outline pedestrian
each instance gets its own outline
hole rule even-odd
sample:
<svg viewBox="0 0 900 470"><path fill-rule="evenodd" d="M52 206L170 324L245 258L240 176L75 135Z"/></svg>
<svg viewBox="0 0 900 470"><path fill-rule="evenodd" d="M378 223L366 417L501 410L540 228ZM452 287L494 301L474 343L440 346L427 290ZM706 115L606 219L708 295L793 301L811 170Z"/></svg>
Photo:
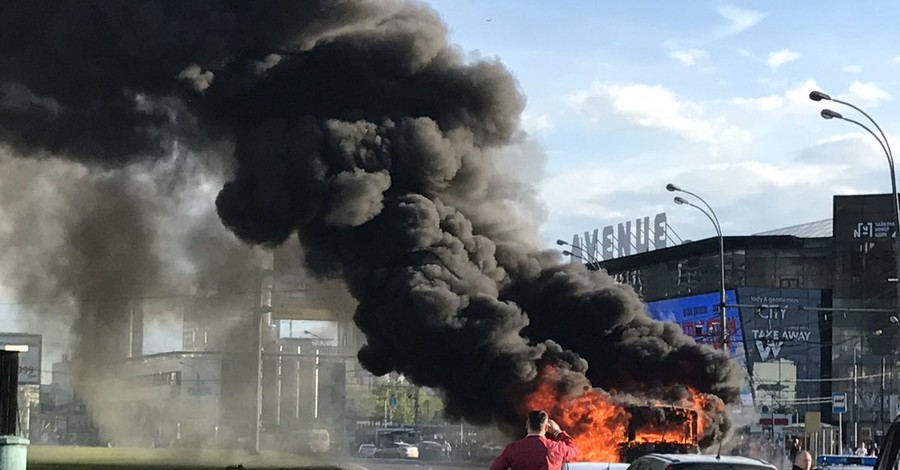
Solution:
<svg viewBox="0 0 900 470"><path fill-rule="evenodd" d="M527 436L506 446L489 470L561 470L564 463L573 459L578 453L571 436L561 429L555 421L551 420L546 412L538 410L529 412L526 422Z"/></svg>
<svg viewBox="0 0 900 470"><path fill-rule="evenodd" d="M800 442L798 438L793 438L790 445L789 452L789 457L788 455L789 461L793 464L796 459L798 454L802 449Z"/></svg>
<svg viewBox="0 0 900 470"><path fill-rule="evenodd" d="M798 451L793 462L792 470L811 470L812 466L812 456L808 451L802 450Z"/></svg>

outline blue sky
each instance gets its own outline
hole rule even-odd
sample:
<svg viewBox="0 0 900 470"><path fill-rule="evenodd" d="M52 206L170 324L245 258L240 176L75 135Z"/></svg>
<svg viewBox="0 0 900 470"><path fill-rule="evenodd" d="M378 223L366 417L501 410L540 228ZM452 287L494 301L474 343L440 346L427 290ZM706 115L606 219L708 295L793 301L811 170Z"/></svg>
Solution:
<svg viewBox="0 0 900 470"><path fill-rule="evenodd" d="M900 86L900 38L893 20L899 16L900 5L869 2L652 2L428 0L448 25L452 41L471 55L499 58L515 74L528 101L523 123L546 153L546 172L539 186L549 216L542 229L543 242L550 247L557 238L571 240L573 234L664 211L672 227L684 238L699 239L714 235L713 227L699 211L674 205L664 185L671 182L702 195L718 213L725 235L742 235L832 217L832 195L890 192L890 178L886 158L870 135L846 122L822 120L818 114L823 105L807 100L808 91L819 89L857 104L875 117L891 138L900 123L892 104ZM833 103L833 108L849 117L853 113Z"/></svg>

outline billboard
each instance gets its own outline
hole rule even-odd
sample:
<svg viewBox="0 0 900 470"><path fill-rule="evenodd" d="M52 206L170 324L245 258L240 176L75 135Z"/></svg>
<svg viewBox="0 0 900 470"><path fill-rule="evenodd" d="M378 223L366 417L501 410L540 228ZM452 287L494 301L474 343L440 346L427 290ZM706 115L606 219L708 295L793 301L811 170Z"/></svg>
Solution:
<svg viewBox="0 0 900 470"><path fill-rule="evenodd" d="M820 386L821 372L821 343L819 324L820 313L816 310L804 310L822 306L822 291L817 289L772 288L748 288L738 287L737 292L738 303L742 306L742 326L745 334L751 373L754 379L757 398L764 397L763 404L769 402L785 404L795 401L799 398L823 396Z"/></svg>
<svg viewBox="0 0 900 470"><path fill-rule="evenodd" d="M648 314L656 320L672 322L680 325L685 334L692 337L699 343L703 343L717 349L721 348L721 320L719 310L719 292L714 292L647 303ZM753 397L749 379L743 326L738 309L729 307L726 311L726 322L728 342L728 351L731 358L737 362L745 373L745 379L741 389L742 405L753 405ZM736 305L735 291L728 290L726 294L726 305Z"/></svg>
<svg viewBox="0 0 900 470"><path fill-rule="evenodd" d="M42 339L41 335L31 334L9 333L0 333L0 345L28 345L28 351L19 354L19 374L18 381L20 385L39 385L41 377L41 351Z"/></svg>

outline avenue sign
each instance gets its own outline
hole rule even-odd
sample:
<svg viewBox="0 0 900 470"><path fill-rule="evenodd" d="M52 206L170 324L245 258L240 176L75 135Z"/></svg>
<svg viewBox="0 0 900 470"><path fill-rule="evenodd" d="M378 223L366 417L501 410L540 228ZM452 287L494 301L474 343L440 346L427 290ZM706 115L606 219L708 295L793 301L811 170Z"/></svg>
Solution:
<svg viewBox="0 0 900 470"><path fill-rule="evenodd" d="M582 236L575 234L571 244L572 262L589 261L601 261L667 247L667 218L665 213L658 213L652 219L652 225L650 216L624 222L585 232Z"/></svg>

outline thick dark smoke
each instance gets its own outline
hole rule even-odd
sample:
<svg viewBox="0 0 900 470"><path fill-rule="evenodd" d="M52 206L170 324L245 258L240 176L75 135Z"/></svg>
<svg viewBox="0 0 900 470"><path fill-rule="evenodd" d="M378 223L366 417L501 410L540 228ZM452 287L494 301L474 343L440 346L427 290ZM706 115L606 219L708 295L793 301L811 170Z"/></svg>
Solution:
<svg viewBox="0 0 900 470"><path fill-rule="evenodd" d="M574 393L587 383L628 392L683 384L732 402L737 395L735 366L721 353L699 346L673 327L648 319L637 296L605 275L574 266L560 266L557 256L536 249L531 223L520 215L534 195L533 189L497 170L494 155L517 138L524 101L510 72L494 60L468 61L446 41L447 29L428 7L407 1L92 1L70 2L16 0L0 5L0 138L21 154L51 154L108 165L164 156L173 141L195 150L217 141L233 142L236 171L215 200L223 224L248 243L275 246L296 235L303 245L308 265L321 276L342 277L359 303L354 319L369 341L358 358L375 375L398 370L418 384L443 389L451 416L520 427L519 405L545 364L562 369Z"/></svg>

